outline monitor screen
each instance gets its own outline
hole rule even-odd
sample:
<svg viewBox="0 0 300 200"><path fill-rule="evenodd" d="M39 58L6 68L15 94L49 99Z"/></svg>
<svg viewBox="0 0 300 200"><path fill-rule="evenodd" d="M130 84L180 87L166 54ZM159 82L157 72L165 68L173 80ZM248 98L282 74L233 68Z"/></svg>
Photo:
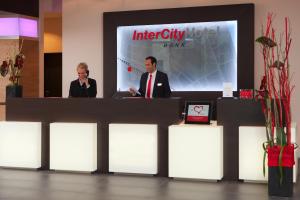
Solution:
<svg viewBox="0 0 300 200"><path fill-rule="evenodd" d="M186 102L185 115L185 123L190 124L188 123L210 124L211 112L211 103L209 102Z"/></svg>
<svg viewBox="0 0 300 200"><path fill-rule="evenodd" d="M120 26L117 29L117 91L128 91L128 88L133 87L138 88L141 74L145 72L144 59L149 56L154 56L158 60L157 69L167 73L172 91L223 91L223 82L231 82L233 87L233 91L237 91L237 21L213 21L209 22L185 23L152 25Z"/></svg>

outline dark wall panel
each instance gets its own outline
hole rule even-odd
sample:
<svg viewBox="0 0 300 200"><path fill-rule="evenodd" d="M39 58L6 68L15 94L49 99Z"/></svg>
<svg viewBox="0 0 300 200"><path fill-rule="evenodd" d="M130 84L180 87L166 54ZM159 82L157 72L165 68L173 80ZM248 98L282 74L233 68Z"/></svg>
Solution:
<svg viewBox="0 0 300 200"><path fill-rule="evenodd" d="M39 0L2 0L0 4L0 10L3 11L10 12L18 14L26 15L34 17L39 17Z"/></svg>
<svg viewBox="0 0 300 200"><path fill-rule="evenodd" d="M44 96L47 97L62 97L62 53L45 53L44 56Z"/></svg>

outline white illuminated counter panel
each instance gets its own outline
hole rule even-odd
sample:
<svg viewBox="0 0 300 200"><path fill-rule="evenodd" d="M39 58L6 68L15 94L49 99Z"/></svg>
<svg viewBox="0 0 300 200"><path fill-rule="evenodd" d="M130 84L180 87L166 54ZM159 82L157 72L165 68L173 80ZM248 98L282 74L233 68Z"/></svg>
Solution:
<svg viewBox="0 0 300 200"><path fill-rule="evenodd" d="M215 121L212 125L191 125L187 124L177 125L173 125L169 126L169 177L184 178L198 179L217 180L221 180L223 177L223 126L217 126Z"/></svg>
<svg viewBox="0 0 300 200"><path fill-rule="evenodd" d="M112 172L127 173L150 174L158 174L158 144L157 125L153 124L109 124L109 171Z"/></svg>
<svg viewBox="0 0 300 200"><path fill-rule="evenodd" d="M92 172L97 170L97 123L50 123L50 169L58 170Z"/></svg>
<svg viewBox="0 0 300 200"><path fill-rule="evenodd" d="M266 177L263 176L263 157L264 153L262 145L266 140L266 128L263 126L240 126L239 129L239 179L247 181L251 181L266 182L268 175L267 158L266 161ZM293 173L294 177L294 182L296 182L297 174L298 163L297 152L296 148L295 155L295 160L296 164L295 164ZM292 125L292 142L294 143L296 140L296 125L294 122Z"/></svg>
<svg viewBox="0 0 300 200"><path fill-rule="evenodd" d="M41 122L0 122L0 166L5 167L28 168L41 168Z"/></svg>

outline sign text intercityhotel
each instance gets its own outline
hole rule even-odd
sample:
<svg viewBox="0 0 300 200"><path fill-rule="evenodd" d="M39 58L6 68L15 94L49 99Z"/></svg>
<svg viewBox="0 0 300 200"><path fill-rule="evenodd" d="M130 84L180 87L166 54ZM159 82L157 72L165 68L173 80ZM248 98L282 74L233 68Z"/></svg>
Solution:
<svg viewBox="0 0 300 200"><path fill-rule="evenodd" d="M146 30L143 32L139 32L136 30L134 30L132 38L134 40L152 40L156 39L156 40L161 38L162 39L173 39L178 41L178 42L182 41L184 37L185 31L181 31L177 29L171 29L165 28L165 29L155 32Z"/></svg>
<svg viewBox="0 0 300 200"><path fill-rule="evenodd" d="M215 35L219 33L220 28L218 26L213 29L208 28L200 29L194 28L196 27L191 28L187 28L184 30L180 30L176 28L165 28L160 31L150 31L146 30L144 31L140 31L134 30L132 37L132 40L156 40L160 39L169 40L177 40L177 42L183 42L184 38L200 38L204 35L208 34L211 35Z"/></svg>

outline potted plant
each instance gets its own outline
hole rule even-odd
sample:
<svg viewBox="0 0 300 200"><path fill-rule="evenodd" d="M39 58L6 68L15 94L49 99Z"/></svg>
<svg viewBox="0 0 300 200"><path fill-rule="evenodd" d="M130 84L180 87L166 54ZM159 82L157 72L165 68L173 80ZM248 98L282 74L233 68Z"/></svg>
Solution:
<svg viewBox="0 0 300 200"><path fill-rule="evenodd" d="M273 19L273 14L268 14L266 29L263 31L262 36L256 39L260 46L264 64L264 73L258 93L256 97L261 100L262 110L265 117L265 121L267 141L262 145L265 151L264 158L264 162L267 154L269 175L268 176L268 188L270 196L283 196L288 197L293 195L293 167L295 163L294 158L294 149L296 148L296 144L292 144L291 139L291 124L292 120L291 115L291 95L294 88L291 84L291 80L289 60L289 53L292 41L289 29L289 22L287 18L285 18L285 32L281 36L279 40L276 37L275 30L272 25ZM265 164L264 166L263 172L265 175Z"/></svg>
<svg viewBox="0 0 300 200"><path fill-rule="evenodd" d="M12 58L7 58L6 60L2 61L2 63L0 67L0 72L3 77L4 77L9 74L9 78L10 84L6 86L6 97L22 97L22 85L21 87L19 80L20 82L21 73L24 63L25 56L22 52L22 50L23 40L22 39L21 44L18 53Z"/></svg>

